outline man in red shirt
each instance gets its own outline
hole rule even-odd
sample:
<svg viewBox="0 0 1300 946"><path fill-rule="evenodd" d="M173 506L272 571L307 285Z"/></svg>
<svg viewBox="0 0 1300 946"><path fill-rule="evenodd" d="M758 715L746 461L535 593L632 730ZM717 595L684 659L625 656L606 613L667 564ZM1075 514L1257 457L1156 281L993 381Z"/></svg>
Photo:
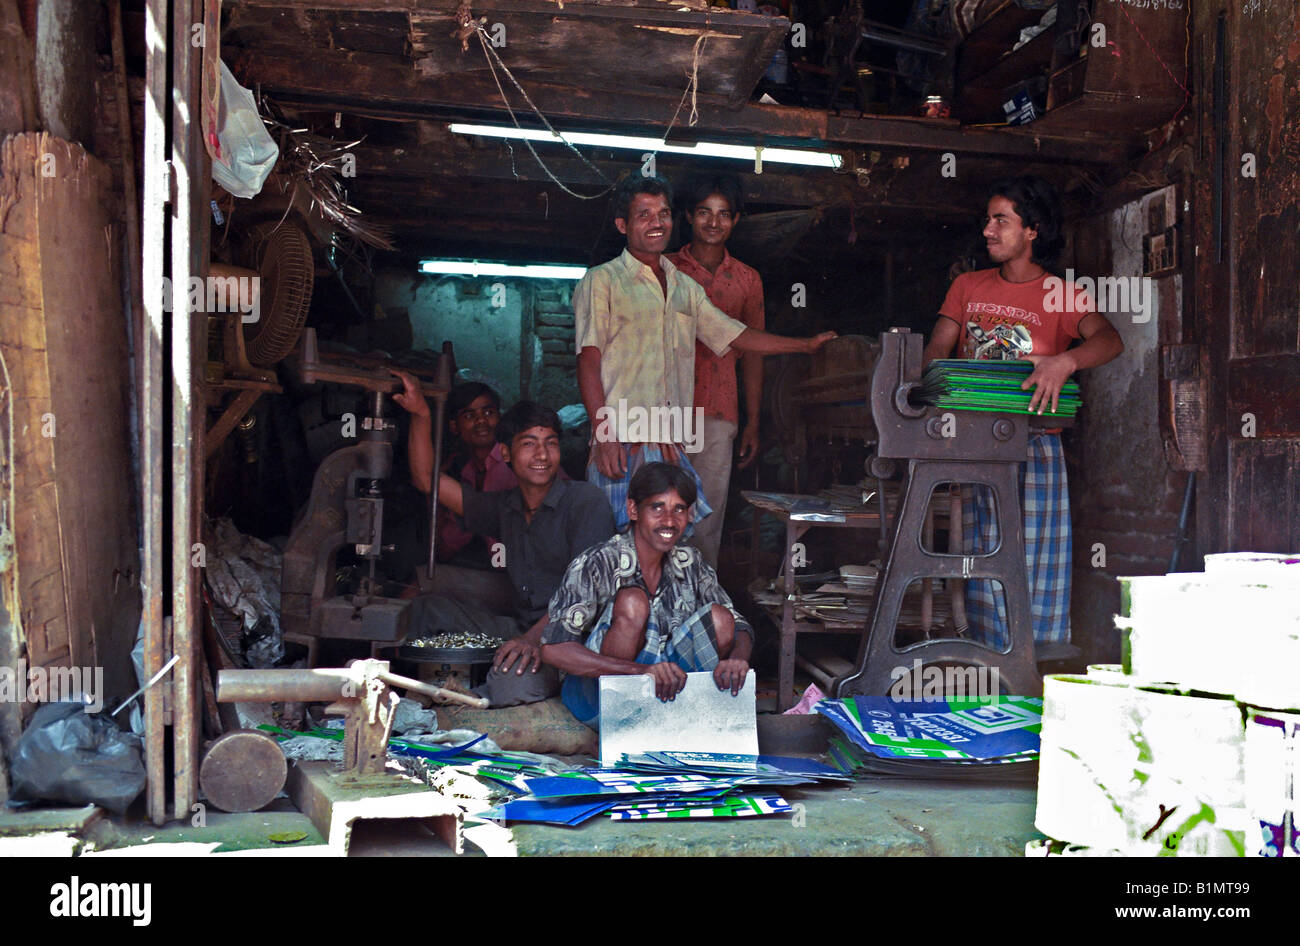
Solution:
<svg viewBox="0 0 1300 946"><path fill-rule="evenodd" d="M743 210L743 193L738 178L729 175L702 179L693 183L684 203L692 235L692 241L668 257L680 270L704 287L710 301L730 317L760 331L765 327L763 288L757 271L732 257L725 246ZM690 458L703 484L706 501L716 512L697 524L693 542L710 566L716 567L726 509L734 443L738 432L737 353L734 349L720 357L696 340L694 406L703 411L702 450ZM739 469L751 465L759 450L759 417L763 374L761 353L747 352L741 357L747 420L740 437Z"/></svg>
<svg viewBox="0 0 1300 946"><path fill-rule="evenodd" d="M1121 336L1087 296L1048 272L1063 246L1059 200L1051 185L1038 177L1026 176L997 182L990 188L983 234L994 268L962 274L952 283L922 361L949 357L958 347L958 357L980 359L1025 359L1035 367L1021 387L1034 390L1029 410L1055 412L1062 386L1074 372L1107 363L1124 351ZM1065 463L1058 430L1031 434L1021 478L1025 544L1035 642L1069 642L1071 534ZM1006 645L1006 611L1001 589L989 580L967 580L966 613L974 633L996 649ZM968 552L989 552L996 546L996 520L989 489L977 486L964 489L963 530Z"/></svg>

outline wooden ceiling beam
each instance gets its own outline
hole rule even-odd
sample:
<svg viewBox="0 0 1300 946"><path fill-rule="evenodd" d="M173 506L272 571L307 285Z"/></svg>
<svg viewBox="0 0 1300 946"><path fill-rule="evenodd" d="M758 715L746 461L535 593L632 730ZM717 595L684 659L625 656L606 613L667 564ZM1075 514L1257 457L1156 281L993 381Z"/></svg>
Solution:
<svg viewBox="0 0 1300 946"><path fill-rule="evenodd" d="M281 104L391 118L485 119L498 122L507 118L499 93L492 79L470 74L423 76L407 61L396 57L317 48L306 54L302 49L259 44L252 47L229 46L224 50L231 68L246 86L259 85ZM837 116L820 110L750 103L733 110L701 103L691 135L698 139L818 147L838 144L853 147L893 148L1077 164L1110 164L1130 158L1134 142L1089 139L1085 148L1074 138L1035 135L1031 129L968 130L951 123L935 123L917 119ZM676 132L687 130L679 113L680 97L617 92L524 81L530 97L544 115L559 126L660 132L677 115ZM517 114L530 120L531 112L512 99Z"/></svg>
<svg viewBox="0 0 1300 946"><path fill-rule="evenodd" d="M679 16L685 12L702 14L707 11L715 23L726 17L739 17L746 21L772 19L752 14L728 10L709 10L708 0L485 0L472 4L474 16L480 16L494 11L518 12L565 17L584 17L599 16L647 20L668 15ZM226 8L278 8L296 10L346 12L381 12L432 15L437 14L454 15L462 0L225 0Z"/></svg>
<svg viewBox="0 0 1300 946"><path fill-rule="evenodd" d="M473 12L493 35L494 59L499 38L503 48L499 56L515 73L536 81L681 95L682 74L692 72L698 77L696 96L735 108L747 101L790 27L788 19L724 10L692 10L658 0L646 0L633 6L580 3L565 5L536 0L499 0L473 4ZM273 36L276 43L297 45L305 39L314 48L351 49L345 37L355 25L387 21L394 46L376 51L368 35L355 33L368 49L413 61L421 74L459 76L472 71L487 79L489 63L476 36L464 48L458 36L458 0L444 2L374 10L365 4L324 7L318 4L265 3L235 7L227 19L228 39L255 44L260 38ZM260 21L280 24L278 29L252 29ZM701 47L696 44L701 37L710 40ZM503 76L507 89L513 84Z"/></svg>

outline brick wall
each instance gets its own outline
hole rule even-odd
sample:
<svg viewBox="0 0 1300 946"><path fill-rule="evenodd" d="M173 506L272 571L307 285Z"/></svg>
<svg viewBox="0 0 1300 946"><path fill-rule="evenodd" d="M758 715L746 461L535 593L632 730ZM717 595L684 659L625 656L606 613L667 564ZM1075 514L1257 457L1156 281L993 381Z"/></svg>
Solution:
<svg viewBox="0 0 1300 946"><path fill-rule="evenodd" d="M535 399L555 410L567 404L580 403L576 377L576 354L574 350L575 333L572 300L573 282L557 280L535 281L533 301L534 367L530 389Z"/></svg>
<svg viewBox="0 0 1300 946"><path fill-rule="evenodd" d="M1156 307L1146 322L1144 313L1105 312L1125 342L1125 352L1112 363L1079 374L1084 405L1078 427L1063 434L1068 466L1074 535L1073 551L1072 638L1093 662L1113 662L1119 659L1119 638L1112 621L1120 603L1117 576L1165 574L1174 545L1186 474L1172 469L1165 460L1159 418L1159 349L1161 325L1176 322L1182 303L1181 275L1155 279ZM1081 276L1140 275L1144 204L1142 199L1084 221L1074 232L1074 253L1063 263ZM1186 571L1197 567L1188 546L1180 567Z"/></svg>

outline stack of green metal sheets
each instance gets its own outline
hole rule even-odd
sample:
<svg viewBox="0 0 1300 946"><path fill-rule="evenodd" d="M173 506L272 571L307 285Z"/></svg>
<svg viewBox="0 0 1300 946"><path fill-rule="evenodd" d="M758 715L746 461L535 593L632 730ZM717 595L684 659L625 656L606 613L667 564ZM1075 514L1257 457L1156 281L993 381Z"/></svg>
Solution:
<svg viewBox="0 0 1300 946"><path fill-rule="evenodd" d="M1017 360L988 360L943 359L932 361L927 367L920 385L912 394L916 400L946 409L1028 414L1034 389L1024 390L1022 384L1034 370L1032 362ZM1081 405L1078 383L1070 378L1061 389L1056 412L1043 410L1042 417L1073 418Z"/></svg>

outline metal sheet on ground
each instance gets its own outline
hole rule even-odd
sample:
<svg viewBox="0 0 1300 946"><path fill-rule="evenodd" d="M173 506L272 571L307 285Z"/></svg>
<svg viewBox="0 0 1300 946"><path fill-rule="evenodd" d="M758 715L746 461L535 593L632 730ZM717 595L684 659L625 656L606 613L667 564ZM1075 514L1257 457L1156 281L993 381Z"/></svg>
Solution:
<svg viewBox="0 0 1300 946"><path fill-rule="evenodd" d="M608 676L600 678L600 755L602 767L615 767L622 755L654 751L694 751L756 755L758 751L754 673L751 669L741 690L735 697L727 690L719 691L710 672L687 673L687 684L673 701L662 702L655 697L653 679L647 675Z"/></svg>

